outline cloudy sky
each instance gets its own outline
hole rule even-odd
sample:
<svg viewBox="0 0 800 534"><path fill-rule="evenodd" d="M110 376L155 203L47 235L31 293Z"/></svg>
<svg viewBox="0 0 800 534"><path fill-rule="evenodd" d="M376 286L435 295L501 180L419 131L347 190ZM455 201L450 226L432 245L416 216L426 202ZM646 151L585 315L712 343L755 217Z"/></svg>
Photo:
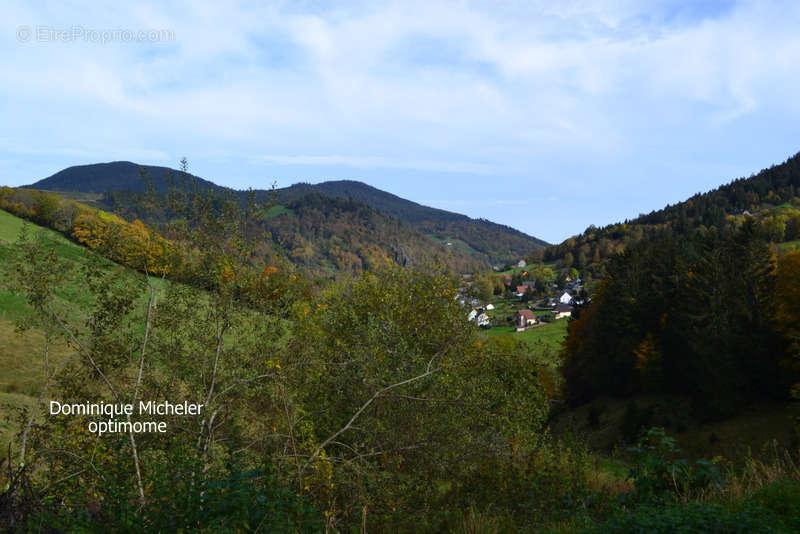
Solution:
<svg viewBox="0 0 800 534"><path fill-rule="evenodd" d="M421 203L504 223L555 243L593 224L604 225L656 209L782 161L800 150L800 2L692 1L362 2L297 1L223 4L217 1L121 3L104 7L95 2L5 2L0 27L0 184L23 185L72 165L117 160L172 166L186 155L193 173L231 187L240 188L353 178Z"/></svg>

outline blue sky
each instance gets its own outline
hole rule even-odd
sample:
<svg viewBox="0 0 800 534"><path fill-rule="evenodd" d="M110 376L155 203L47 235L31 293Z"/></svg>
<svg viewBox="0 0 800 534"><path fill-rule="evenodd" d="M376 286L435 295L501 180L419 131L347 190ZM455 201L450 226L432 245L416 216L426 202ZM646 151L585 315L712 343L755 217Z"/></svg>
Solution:
<svg viewBox="0 0 800 534"><path fill-rule="evenodd" d="M800 2L689 2L620 0L597 2L466 2L243 2L133 2L104 6L86 2L6 2L0 26L0 184L23 185L72 165L119 160L173 166L186 155L193 173L229 187L245 188L340 179L360 180L414 201L504 223L556 243L592 224L604 225L659 208L786 159L800 150ZM163 38L136 35L149 30L167 30ZM114 37L121 29L137 39Z"/></svg>

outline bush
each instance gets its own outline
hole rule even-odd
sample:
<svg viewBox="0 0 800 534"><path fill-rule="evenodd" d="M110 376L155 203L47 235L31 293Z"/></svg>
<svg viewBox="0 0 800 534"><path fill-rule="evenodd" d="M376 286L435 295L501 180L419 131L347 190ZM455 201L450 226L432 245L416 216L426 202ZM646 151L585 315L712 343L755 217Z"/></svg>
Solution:
<svg viewBox="0 0 800 534"><path fill-rule="evenodd" d="M674 438L668 436L662 428L654 427L643 433L637 445L628 449L634 456L633 466L629 475L635 486L633 492L626 494L624 499L630 502L654 502L671 501L679 497L687 497L694 491L722 485L724 476L718 466L711 461L700 459L693 462L675 458L679 451L676 446Z"/></svg>
<svg viewBox="0 0 800 534"><path fill-rule="evenodd" d="M793 532L800 532L800 481L792 479L783 479L763 488L754 494L751 499L754 504L768 510L778 516L784 519L786 527Z"/></svg>
<svg viewBox="0 0 800 534"><path fill-rule="evenodd" d="M609 520L583 531L582 534L639 534L643 533L654 534L675 534L778 534L796 532L785 525L767 510L759 507L749 506L735 510L729 510L717 505L699 504L692 504L687 506L643 507L632 513L615 515Z"/></svg>
<svg viewBox="0 0 800 534"><path fill-rule="evenodd" d="M183 455L171 456L169 463L155 466L145 505L141 507L122 480L109 479L102 494L66 507L54 500L41 502L27 517L26 525L20 532L39 531L45 526L49 529L43 532L127 533L140 532L165 532L232 533L258 530L279 533L314 533L323 530L322 514L312 506L308 499L280 482L273 474L261 471L229 471L212 478L204 475L192 476L192 470L201 466Z"/></svg>

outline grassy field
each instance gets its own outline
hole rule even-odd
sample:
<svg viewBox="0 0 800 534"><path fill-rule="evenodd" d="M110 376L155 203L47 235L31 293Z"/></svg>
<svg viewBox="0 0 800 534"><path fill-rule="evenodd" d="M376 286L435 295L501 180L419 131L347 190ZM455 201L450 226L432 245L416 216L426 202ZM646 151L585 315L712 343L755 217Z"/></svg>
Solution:
<svg viewBox="0 0 800 534"><path fill-rule="evenodd" d="M4 450L11 438L17 431L16 415L18 407L33 406L44 382L45 370L43 353L44 333L39 328L29 328L23 333L17 333L17 323L33 318L34 313L23 295L19 294L15 282L16 270L15 265L19 251L15 246L25 221L0 209L0 450ZM65 276L63 284L56 289L54 306L70 324L80 327L84 325L91 309L93 298L85 285L85 268L91 264L95 264L114 275L121 282L127 284L140 284L142 288L140 307L144 306L146 295L143 275L98 256L87 249L70 241L61 234L28 222L29 237L40 235L46 247L54 249L61 264L60 268ZM62 341L49 348L50 365L57 365L64 357L73 352ZM158 289L163 289L168 282L155 278L150 278Z"/></svg>
<svg viewBox="0 0 800 534"><path fill-rule="evenodd" d="M460 252L471 256L479 253L477 251L464 241L458 239L452 238L441 237L434 234L426 234L427 237L437 243L449 249L456 250ZM450 246L446 244L450 242Z"/></svg>
<svg viewBox="0 0 800 534"><path fill-rule="evenodd" d="M494 327L486 331L487 336L509 335L516 339L521 340L533 348L538 348L543 346L557 350L560 349L562 342L566 335L568 319L561 319L541 326L530 328L522 332L516 333L514 327L506 326L500 326Z"/></svg>
<svg viewBox="0 0 800 534"><path fill-rule="evenodd" d="M504 274L513 275L522 272L523 270L532 271L539 267L540 265L543 267L549 268L555 271L558 262L554 261L546 262L533 264L529 264L524 267L513 267L505 271L494 273L504 275Z"/></svg>
<svg viewBox="0 0 800 534"><path fill-rule="evenodd" d="M538 266L534 264L524 266L522 267L513 267L508 270L495 273L503 275L505 274L512 275L522 272L524 270L530 271Z"/></svg>

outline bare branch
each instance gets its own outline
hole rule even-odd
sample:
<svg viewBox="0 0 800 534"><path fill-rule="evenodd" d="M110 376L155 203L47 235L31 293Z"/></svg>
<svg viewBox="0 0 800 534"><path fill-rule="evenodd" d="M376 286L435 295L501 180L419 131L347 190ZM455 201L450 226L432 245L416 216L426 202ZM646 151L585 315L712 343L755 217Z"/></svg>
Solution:
<svg viewBox="0 0 800 534"><path fill-rule="evenodd" d="M420 380L438 371L438 368L433 368L434 357L429 361L425 372L416 376L390 385L376 392L361 406L344 426L330 436L319 445L316 448L304 465L301 473L314 461L325 447L336 439L340 435L350 429L361 414L377 399L382 396L387 392L397 388Z"/></svg>

